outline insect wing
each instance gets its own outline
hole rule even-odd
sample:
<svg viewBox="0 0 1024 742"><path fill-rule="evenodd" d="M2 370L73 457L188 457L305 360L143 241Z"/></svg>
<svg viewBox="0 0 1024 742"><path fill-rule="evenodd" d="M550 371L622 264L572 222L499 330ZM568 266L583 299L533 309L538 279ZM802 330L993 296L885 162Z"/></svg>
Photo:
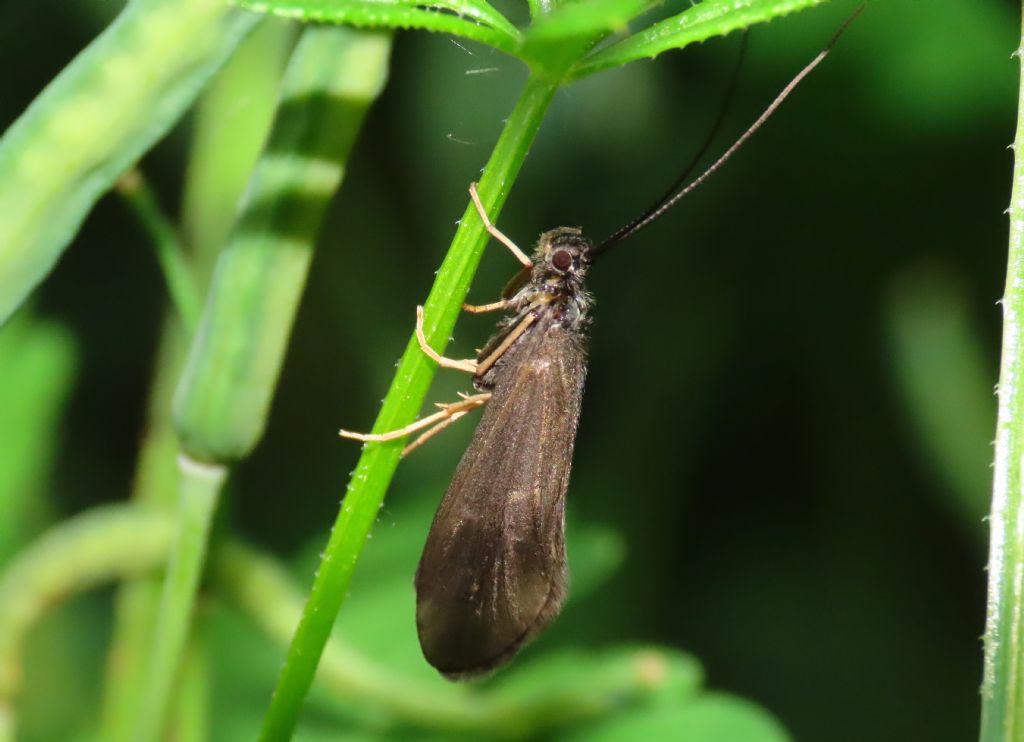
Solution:
<svg viewBox="0 0 1024 742"><path fill-rule="evenodd" d="M440 672L455 679L487 672L509 660L525 642L541 631L560 609L567 587L564 538L564 498L568 483L585 371L582 336L558 326L535 326L504 354L494 372L495 384L492 397L435 516L416 576L418 632L424 655Z"/></svg>

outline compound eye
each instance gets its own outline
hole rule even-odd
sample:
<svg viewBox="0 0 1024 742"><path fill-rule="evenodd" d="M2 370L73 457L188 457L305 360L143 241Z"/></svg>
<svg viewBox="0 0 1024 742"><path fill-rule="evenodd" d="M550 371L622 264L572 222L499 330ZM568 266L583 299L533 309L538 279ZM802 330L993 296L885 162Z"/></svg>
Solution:
<svg viewBox="0 0 1024 742"><path fill-rule="evenodd" d="M551 262L554 268L565 273L572 265L573 261L572 255L566 250L558 250L552 255Z"/></svg>

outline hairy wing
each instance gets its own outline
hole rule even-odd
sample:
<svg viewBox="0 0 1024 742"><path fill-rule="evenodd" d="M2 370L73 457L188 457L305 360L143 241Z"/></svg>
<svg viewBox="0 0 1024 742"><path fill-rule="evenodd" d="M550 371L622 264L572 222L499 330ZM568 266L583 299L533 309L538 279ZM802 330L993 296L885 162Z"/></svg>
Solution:
<svg viewBox="0 0 1024 742"><path fill-rule="evenodd" d="M559 612L566 589L564 534L564 497L568 483L585 371L582 340L559 327L538 327L525 335L502 358L492 397L435 516L416 577L418 627L421 645L427 660L445 675L456 677L483 673L505 662Z"/></svg>

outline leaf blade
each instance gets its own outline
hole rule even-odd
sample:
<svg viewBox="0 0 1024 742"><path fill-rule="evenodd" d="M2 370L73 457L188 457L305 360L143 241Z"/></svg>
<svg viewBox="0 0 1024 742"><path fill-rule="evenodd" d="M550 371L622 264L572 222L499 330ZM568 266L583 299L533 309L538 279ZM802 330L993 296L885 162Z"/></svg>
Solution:
<svg viewBox="0 0 1024 742"><path fill-rule="evenodd" d="M526 44L543 41L554 41L570 37L606 32L627 30L627 24L633 18L657 5L660 0L589 0L591 1L566 4L536 21L526 33Z"/></svg>
<svg viewBox="0 0 1024 742"><path fill-rule="evenodd" d="M521 43L521 34L513 25L484 0L429 0L423 3L412 0L347 0L341 3L334 0L230 0L233 5L251 11L307 21L342 24L363 28L384 28L419 29L452 34L488 45L515 56Z"/></svg>
<svg viewBox="0 0 1024 742"><path fill-rule="evenodd" d="M618 66L643 58L652 58L665 51L682 48L692 43L738 30L788 14L822 4L828 0L708 0L640 31L615 44L590 55L571 72L571 76L577 79L614 66Z"/></svg>
<svg viewBox="0 0 1024 742"><path fill-rule="evenodd" d="M0 323L4 322L54 266L96 201L110 188L116 179L176 123L208 81L259 19L232 10L210 0L134 0L117 19L57 76L0 138Z"/></svg>

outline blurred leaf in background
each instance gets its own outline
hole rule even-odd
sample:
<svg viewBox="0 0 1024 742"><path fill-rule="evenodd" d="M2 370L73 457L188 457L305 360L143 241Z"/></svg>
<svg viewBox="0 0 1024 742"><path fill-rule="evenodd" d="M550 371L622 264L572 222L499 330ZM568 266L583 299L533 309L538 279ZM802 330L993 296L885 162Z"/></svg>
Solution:
<svg viewBox="0 0 1024 742"><path fill-rule="evenodd" d="M989 384L995 373L974 331L975 320L964 295L964 286L952 272L936 265L912 266L894 279L888 303L892 356L897 383L906 401L909 422L920 443L922 456L936 476L937 484L947 491L952 522L962 527L981 546L986 535L982 522L989 509L992 449L989 439L995 420L995 395Z"/></svg>
<svg viewBox="0 0 1024 742"><path fill-rule="evenodd" d="M0 565L5 565L16 552L44 529L55 516L52 474L61 441L62 413L72 389L78 356L74 338L57 322L39 319L30 311L24 311L0 330L0 408L3 412L3 424L0 428L0 546ZM80 613L74 616L63 610L51 616L39 627L25 651L26 661L31 667L27 680L38 692L25 704L24 715L50 734L63 732L60 722L51 725L41 707L47 697L77 695L77 683L88 682L87 677L67 665L69 659L81 657L80 638L71 638ZM84 720L88 712L84 704L70 702L61 717Z"/></svg>
<svg viewBox="0 0 1024 742"><path fill-rule="evenodd" d="M0 513L0 564L10 558L16 550L38 532L51 516L50 474L55 463L60 435L61 412L71 391L77 356L73 337L57 323L38 320L25 311L16 320L0 330L0 409L4 410L4 424L0 430Z"/></svg>

